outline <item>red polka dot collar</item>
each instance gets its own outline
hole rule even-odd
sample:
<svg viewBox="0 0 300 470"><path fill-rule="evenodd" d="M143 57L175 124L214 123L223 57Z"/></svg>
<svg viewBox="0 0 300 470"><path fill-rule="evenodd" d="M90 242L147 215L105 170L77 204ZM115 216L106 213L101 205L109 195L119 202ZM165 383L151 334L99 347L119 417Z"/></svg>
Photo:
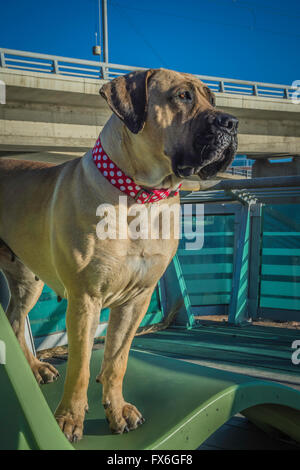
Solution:
<svg viewBox="0 0 300 470"><path fill-rule="evenodd" d="M178 187L176 191L161 189L155 189L147 190L135 184L133 180L129 177L108 157L103 149L99 136L92 151L93 160L97 168L110 183L121 191L134 198L137 203L141 204L158 202L160 200L168 198L170 196L174 196L178 194L181 184Z"/></svg>

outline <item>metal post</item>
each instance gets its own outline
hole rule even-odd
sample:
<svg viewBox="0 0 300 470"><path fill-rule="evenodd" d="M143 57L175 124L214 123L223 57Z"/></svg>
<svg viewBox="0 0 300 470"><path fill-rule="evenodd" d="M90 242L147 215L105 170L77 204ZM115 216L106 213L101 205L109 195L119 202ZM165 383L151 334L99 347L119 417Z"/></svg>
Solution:
<svg viewBox="0 0 300 470"><path fill-rule="evenodd" d="M59 72L59 68L57 59L54 59L53 62L53 73L58 74Z"/></svg>
<svg viewBox="0 0 300 470"><path fill-rule="evenodd" d="M284 90L284 97L285 99L289 99L289 90L290 89L286 88Z"/></svg>
<svg viewBox="0 0 300 470"><path fill-rule="evenodd" d="M5 61L5 57L4 52L1 52L0 55L0 67L4 67L3 68L6 66Z"/></svg>
<svg viewBox="0 0 300 470"><path fill-rule="evenodd" d="M163 276L164 281L163 285L164 289L164 297L166 300L165 312L167 316L176 305L177 314L176 315L175 326L184 326L188 328L192 327L195 322L194 316L191 309L191 304L184 277L182 273L181 266L177 255L175 255Z"/></svg>
<svg viewBox="0 0 300 470"><path fill-rule="evenodd" d="M103 62L107 63L109 59L108 58L108 33L107 14L107 0L102 0L102 25L103 45Z"/></svg>
<svg viewBox="0 0 300 470"><path fill-rule="evenodd" d="M102 35L101 28L101 9L100 0L98 0L98 14L99 30L99 44L101 50L101 39ZM96 46L97 44L97 38L96 40ZM101 53L100 54L101 56Z"/></svg>
<svg viewBox="0 0 300 470"><path fill-rule="evenodd" d="M237 219L235 222L235 239L234 262L234 269L232 283L232 292L229 307L228 323L238 325L245 324L248 320L248 281L249 259L249 243L250 221L250 205L246 206L241 206L240 213L236 215Z"/></svg>
<svg viewBox="0 0 300 470"><path fill-rule="evenodd" d="M99 78L103 78L103 69L101 63L101 52L102 54L101 45L101 33L102 35L101 28L101 9L100 0L98 0L98 9L99 33L99 58L100 62L99 69ZM96 35L96 42L95 53L97 50L97 32Z"/></svg>
<svg viewBox="0 0 300 470"><path fill-rule="evenodd" d="M249 266L249 297L248 304L249 318L256 320L258 318L259 298L260 275L261 267L261 255L262 233L262 210L263 204L261 203L251 205L250 210L251 221L250 232L250 243Z"/></svg>

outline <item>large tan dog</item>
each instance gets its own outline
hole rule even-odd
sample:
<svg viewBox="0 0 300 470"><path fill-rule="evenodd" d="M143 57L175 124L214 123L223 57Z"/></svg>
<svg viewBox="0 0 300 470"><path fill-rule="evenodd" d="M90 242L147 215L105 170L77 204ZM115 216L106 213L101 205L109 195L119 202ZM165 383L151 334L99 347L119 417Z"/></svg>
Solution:
<svg viewBox="0 0 300 470"><path fill-rule="evenodd" d="M29 352L24 339L25 318L39 298L44 282L60 296L68 299L66 320L69 346L68 365L63 397L55 413L58 423L69 440L73 442L82 437L84 417L87 409L87 394L91 350L101 308L110 307L110 316L101 371L96 379L104 385L102 401L111 430L117 434L137 428L144 420L140 412L123 398L122 387L131 342L146 311L155 286L176 252L178 240L98 239L95 228L99 220L95 212L100 203L107 202L118 208L120 192L97 170L90 150L82 157L57 166L49 164L5 159L0 159L0 237L2 241L0 252L0 265L9 283L11 298L7 314L38 383L52 382L59 375L53 366L40 361ZM229 165L236 150L237 119L215 110L213 93L194 76L161 69L132 73L105 84L99 91L114 112L100 134L105 153L137 184L146 188L165 188L176 189L184 177L195 174L204 179L214 175ZM171 206L179 201L178 196L172 196L162 202ZM128 197L129 207L136 202Z"/></svg>

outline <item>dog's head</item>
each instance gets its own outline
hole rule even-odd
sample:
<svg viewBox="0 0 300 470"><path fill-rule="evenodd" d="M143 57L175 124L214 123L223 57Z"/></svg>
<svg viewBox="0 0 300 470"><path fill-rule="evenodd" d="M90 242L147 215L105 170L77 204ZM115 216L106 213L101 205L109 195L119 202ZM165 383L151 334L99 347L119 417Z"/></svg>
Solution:
<svg viewBox="0 0 300 470"><path fill-rule="evenodd" d="M101 88L100 93L106 100L112 110L124 123L133 134L144 134L151 137L144 140L151 142L159 142L163 154L168 160L172 172L179 178L183 178L193 175L198 175L201 179L206 179L227 168L233 159L237 148L237 133L238 121L235 117L216 110L214 95L209 88L193 75L181 73L164 69L150 69L150 70L134 72L117 78L106 84Z"/></svg>

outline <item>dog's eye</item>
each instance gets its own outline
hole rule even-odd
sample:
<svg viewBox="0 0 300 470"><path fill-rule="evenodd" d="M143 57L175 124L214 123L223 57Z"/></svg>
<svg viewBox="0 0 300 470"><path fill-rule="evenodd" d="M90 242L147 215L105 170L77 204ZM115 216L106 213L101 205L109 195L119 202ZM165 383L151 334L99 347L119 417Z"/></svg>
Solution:
<svg viewBox="0 0 300 470"><path fill-rule="evenodd" d="M179 95L177 95L180 100L185 101L191 101L192 99L191 93L188 91L182 91L177 94Z"/></svg>

